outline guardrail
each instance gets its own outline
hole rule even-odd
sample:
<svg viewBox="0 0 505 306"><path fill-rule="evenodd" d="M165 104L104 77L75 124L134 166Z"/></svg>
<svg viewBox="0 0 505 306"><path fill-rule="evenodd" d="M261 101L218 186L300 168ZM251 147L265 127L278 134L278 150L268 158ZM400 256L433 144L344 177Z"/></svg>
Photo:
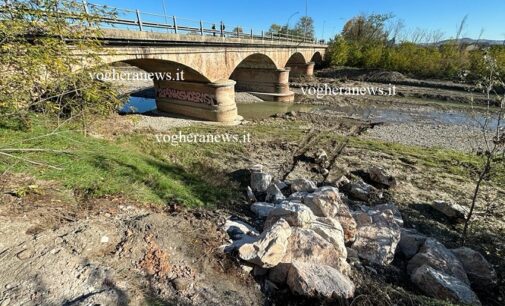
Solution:
<svg viewBox="0 0 505 306"><path fill-rule="evenodd" d="M116 16L109 18L100 18L101 27L125 28L131 30L158 32L167 32L167 33L209 36L250 39L253 40L265 40L322 44L325 42L319 42L315 39L288 33L276 32L276 33L264 31L256 32L252 28L248 28L246 33L242 26L234 26L231 32L223 21L217 22L211 22L200 20L194 20L161 14L144 12L137 9L134 10L130 9L118 8L105 5L90 3L86 1L81 1L86 13L93 14L93 11L99 8L114 10Z"/></svg>

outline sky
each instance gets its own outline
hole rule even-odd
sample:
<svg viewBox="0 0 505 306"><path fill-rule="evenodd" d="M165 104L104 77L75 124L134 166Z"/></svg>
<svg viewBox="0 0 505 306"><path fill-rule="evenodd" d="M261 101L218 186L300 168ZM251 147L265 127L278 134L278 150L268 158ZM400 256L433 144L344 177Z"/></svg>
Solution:
<svg viewBox="0 0 505 306"><path fill-rule="evenodd" d="M126 0L87 0L91 3L104 4L119 8L138 9L143 12L164 14L163 5L164 1L167 15L196 20L202 20L214 23L224 20L227 30L233 29L237 25L241 25L246 33L251 28L255 29L255 33L269 28L272 23L286 24L291 15L290 26L294 26L298 18L305 15L306 3L308 15L314 19L316 36L320 38L328 39L341 31L345 22L354 16L361 14L380 13L391 13L404 22L406 31L411 31L417 28L429 30L439 30L446 34L444 38L450 38L455 36L461 20L467 15L466 27L463 32L463 37L478 38L482 32L482 39L505 40L505 0L353 0L256 0L252 1L242 0L146 0L142 1ZM152 17L154 21L163 21L156 17Z"/></svg>

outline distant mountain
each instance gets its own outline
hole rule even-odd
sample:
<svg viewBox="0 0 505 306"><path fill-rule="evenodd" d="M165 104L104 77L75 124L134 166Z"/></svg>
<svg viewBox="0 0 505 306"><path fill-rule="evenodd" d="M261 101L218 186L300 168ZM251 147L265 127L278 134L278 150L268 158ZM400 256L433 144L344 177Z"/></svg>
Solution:
<svg viewBox="0 0 505 306"><path fill-rule="evenodd" d="M479 45L484 46L501 45L505 45L505 40L495 40L481 39L463 38L456 41L460 43L468 45ZM447 39L449 40L447 40L440 41L434 44L438 45L441 45L453 42L456 40L452 39Z"/></svg>

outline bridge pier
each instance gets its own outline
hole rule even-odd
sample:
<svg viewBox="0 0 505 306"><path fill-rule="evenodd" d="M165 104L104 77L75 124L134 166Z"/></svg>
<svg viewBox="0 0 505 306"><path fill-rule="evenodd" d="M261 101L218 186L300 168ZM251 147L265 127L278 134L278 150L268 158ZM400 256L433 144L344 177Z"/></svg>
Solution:
<svg viewBox="0 0 505 306"><path fill-rule="evenodd" d="M307 63L288 63L286 67L290 69L290 80L292 80L301 77L309 77L309 78L314 76L314 71L315 63L313 62L309 62Z"/></svg>
<svg viewBox="0 0 505 306"><path fill-rule="evenodd" d="M180 81L155 81L156 99L157 107L159 111L180 114L186 116L210 121L225 122L232 122L236 120L238 115L235 100L235 91L234 89L236 82L232 80L224 80L211 83L207 83Z"/></svg>
<svg viewBox="0 0 505 306"><path fill-rule="evenodd" d="M290 69L259 68L237 67L230 77L233 80L237 82L236 89L242 91L246 91L266 101L285 102L294 102L294 94L289 87L289 79Z"/></svg>

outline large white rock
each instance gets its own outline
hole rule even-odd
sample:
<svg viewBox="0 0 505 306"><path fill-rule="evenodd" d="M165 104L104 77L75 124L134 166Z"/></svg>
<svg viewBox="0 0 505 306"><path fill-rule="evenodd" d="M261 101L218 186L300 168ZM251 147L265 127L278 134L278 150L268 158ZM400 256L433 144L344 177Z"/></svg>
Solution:
<svg viewBox="0 0 505 306"><path fill-rule="evenodd" d="M491 287L496 286L497 282L497 276L496 272L489 262L486 260L482 254L478 252L467 247L462 247L450 250L455 254L462 264L472 285L477 288L487 288Z"/></svg>
<svg viewBox="0 0 505 306"><path fill-rule="evenodd" d="M239 257L244 260L264 268L270 268L275 266L280 263L283 258L285 257L289 241L288 240L292 232L292 231L289 225L286 221L281 219L270 228L266 230L252 243L247 243L241 246L238 250Z"/></svg>
<svg viewBox="0 0 505 306"><path fill-rule="evenodd" d="M417 254L408 262L407 271L409 274L413 274L415 270L424 265L430 266L431 267L450 276L454 277L460 280L464 283L468 285L470 284L466 273L462 264L454 254L442 244L433 238L427 238Z"/></svg>
<svg viewBox="0 0 505 306"><path fill-rule="evenodd" d="M372 263L380 265L388 265L393 261L397 246L400 240L401 234L401 229L395 220L394 213L390 210L381 211L379 210L368 211L373 215L370 216L372 220L370 224L362 223L363 225L358 227L356 239L352 246L358 253L359 257L367 260Z"/></svg>
<svg viewBox="0 0 505 306"><path fill-rule="evenodd" d="M336 216L339 210L341 205L343 205L342 201L340 197L338 189L331 187L323 187L318 189L314 192L309 194L303 199L303 203L309 207L313 212L316 216L323 217L332 217Z"/></svg>
<svg viewBox="0 0 505 306"><path fill-rule="evenodd" d="M400 239L400 230L395 228L391 228L383 226L379 227L372 225L359 228L356 240L352 246L352 248L358 252L359 257L367 260L372 263L380 265L389 265L393 260L397 245Z"/></svg>
<svg viewBox="0 0 505 306"><path fill-rule="evenodd" d="M466 283L455 277L446 274L427 265L422 265L421 267L417 268L411 276L411 281L422 291L427 295L435 298L468 305L479 305L481 304L477 296Z"/></svg>
<svg viewBox="0 0 505 306"><path fill-rule="evenodd" d="M350 273L350 267L346 260L347 251L340 248L336 248L335 245L324 238L313 230L293 227L285 255L281 262L288 263L295 261L309 262L328 265L336 269L345 274Z"/></svg>
<svg viewBox="0 0 505 306"><path fill-rule="evenodd" d="M342 256L346 258L347 256L347 250L345 244L344 231L340 223L336 220L332 218L317 218L311 225L311 229L333 245Z"/></svg>
<svg viewBox="0 0 505 306"><path fill-rule="evenodd" d="M308 297L313 297L329 299L348 299L354 296L355 287L352 281L338 270L326 265L296 261L292 263L287 276L287 285L293 293Z"/></svg>
<svg viewBox="0 0 505 306"><path fill-rule="evenodd" d="M298 227L310 227L310 225L316 218L312 211L306 206L300 203L292 202L284 202L277 205L269 214L266 220L264 225L264 229L267 229L281 218L287 221L291 226Z"/></svg>

